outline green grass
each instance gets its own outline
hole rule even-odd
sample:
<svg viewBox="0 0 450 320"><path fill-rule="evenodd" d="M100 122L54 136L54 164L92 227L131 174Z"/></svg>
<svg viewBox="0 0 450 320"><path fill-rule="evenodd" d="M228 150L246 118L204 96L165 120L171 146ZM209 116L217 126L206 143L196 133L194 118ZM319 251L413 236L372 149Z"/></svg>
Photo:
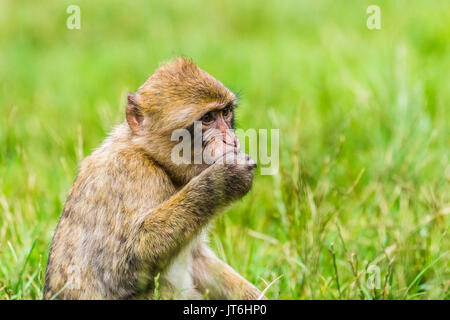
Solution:
<svg viewBox="0 0 450 320"><path fill-rule="evenodd" d="M126 92L135 90L159 64L177 53L191 57L204 69L241 94L237 125L243 128L280 128L280 171L276 176L256 176L251 193L220 217L211 235L211 244L217 254L260 288L280 276L267 292L270 299L450 299L450 239L449 235L450 193L449 183L450 111L450 1L444 1L216 1L184 1L152 3L148 1L0 1L0 299L41 299L49 244L68 191L75 177L79 161L101 143L112 126L123 120ZM366 7L377 3L381 9L382 30L368 30L366 26ZM81 6L81 30L68 30L65 25L69 3ZM380 282L376 289L367 285L377 276Z"/></svg>

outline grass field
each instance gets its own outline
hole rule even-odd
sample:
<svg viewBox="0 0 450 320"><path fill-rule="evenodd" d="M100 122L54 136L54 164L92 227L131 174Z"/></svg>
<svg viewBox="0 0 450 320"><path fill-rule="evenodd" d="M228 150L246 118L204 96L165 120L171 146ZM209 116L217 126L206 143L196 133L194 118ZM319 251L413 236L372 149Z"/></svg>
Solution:
<svg viewBox="0 0 450 320"><path fill-rule="evenodd" d="M1 0L0 8L0 299L41 299L49 244L68 191L76 175L79 161L101 143L112 126L124 120L126 92L136 90L161 62L169 60L174 54L191 57L204 69L241 95L237 126L244 128L280 128L280 166L278 174L271 176L256 175L252 192L217 219L210 242L217 254L261 289L278 277L266 293L270 299L449 299L450 275L450 169L449 158L450 136L450 1L172 1L28 1ZM66 29L66 7L75 3L81 7L81 30ZM367 5L376 4L381 8L381 30L370 30L366 27Z"/></svg>

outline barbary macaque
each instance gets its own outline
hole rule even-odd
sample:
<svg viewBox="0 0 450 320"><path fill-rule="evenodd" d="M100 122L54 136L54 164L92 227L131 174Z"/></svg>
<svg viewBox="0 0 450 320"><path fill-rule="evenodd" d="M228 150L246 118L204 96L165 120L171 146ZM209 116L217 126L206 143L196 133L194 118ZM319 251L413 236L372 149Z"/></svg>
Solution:
<svg viewBox="0 0 450 320"><path fill-rule="evenodd" d="M215 255L207 244L208 227L221 210L231 203L243 197L251 189L255 162L240 151L239 142L233 131L236 96L220 82L186 58L176 58L155 71L135 93L129 94L125 121L116 127L100 147L82 161L77 177L69 193L51 245L47 267L44 291L44 299L154 299L155 284L158 284L158 297L164 299L252 299L265 298L260 291ZM175 162L171 160L172 151L178 142L170 138L176 129L193 130L193 123L201 120L202 149L217 150L204 157L200 163L193 161Z"/></svg>

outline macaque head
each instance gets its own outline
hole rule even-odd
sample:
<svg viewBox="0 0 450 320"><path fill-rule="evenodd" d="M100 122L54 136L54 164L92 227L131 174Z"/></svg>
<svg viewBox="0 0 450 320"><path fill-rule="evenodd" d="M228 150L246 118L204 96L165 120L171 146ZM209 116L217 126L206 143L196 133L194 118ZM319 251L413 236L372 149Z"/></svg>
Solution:
<svg viewBox="0 0 450 320"><path fill-rule="evenodd" d="M135 94L129 94L126 118L134 142L139 143L158 164L164 167L178 183L186 183L196 175L227 153L238 153L240 149L239 142L234 132L234 110L236 106L236 96L220 82L201 69L191 60L183 58L176 58L173 62L163 65L141 86ZM184 161L173 161L172 153L181 143L185 147L177 149ZM185 134L178 134L180 131Z"/></svg>

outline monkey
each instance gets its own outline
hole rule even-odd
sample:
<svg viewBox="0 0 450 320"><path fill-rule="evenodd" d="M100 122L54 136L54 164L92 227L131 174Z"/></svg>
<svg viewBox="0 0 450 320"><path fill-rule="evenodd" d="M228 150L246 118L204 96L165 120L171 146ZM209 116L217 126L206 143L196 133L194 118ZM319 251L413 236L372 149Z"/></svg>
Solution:
<svg viewBox="0 0 450 320"><path fill-rule="evenodd" d="M208 232L215 217L229 205L245 196L252 187L255 162L247 155L241 152L239 142L233 131L237 97L230 90L188 58L176 57L171 61L163 64L133 93L129 93L124 121L115 127L102 144L81 162L77 176L69 192L50 246L43 295L45 299L266 299L263 293L214 254L208 245ZM171 134L178 129L191 130L196 120L202 132L201 149L209 147L216 151L206 164L206 156L199 162L172 162L171 153L177 141L172 141ZM213 129L216 133L205 139Z"/></svg>

